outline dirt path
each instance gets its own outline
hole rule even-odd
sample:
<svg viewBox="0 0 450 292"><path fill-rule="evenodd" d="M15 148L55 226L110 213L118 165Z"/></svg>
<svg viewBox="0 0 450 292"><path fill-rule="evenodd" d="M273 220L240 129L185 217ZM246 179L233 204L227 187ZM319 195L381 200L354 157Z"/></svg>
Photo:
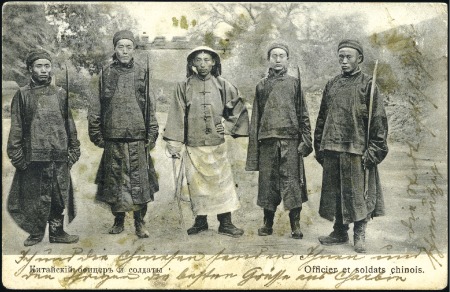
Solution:
<svg viewBox="0 0 450 292"><path fill-rule="evenodd" d="M46 236L42 243L30 249L39 253L49 249L55 254L71 254L74 247L80 247L87 251L93 249L96 253L119 254L127 250L133 251L141 247L140 253L150 254L183 253L197 253L214 254L225 248L225 253L241 253L254 254L262 250L268 253L284 253L305 254L310 247L315 247L318 243L317 237L329 233L332 228L332 223L318 216L321 181L321 167L311 154L305 161L306 173L309 195L309 201L303 205L301 221L304 236L304 240L294 240L290 238L288 213L279 206L272 236L260 237L255 233L262 223L262 210L256 206L257 182L257 173L244 171L247 143L247 138L227 139L229 158L232 163L238 192L242 205L241 209L233 213L233 222L246 231L241 238L235 239L217 234L218 222L216 218L209 217L210 230L195 236L187 236L186 229L193 224L193 217L188 202L181 202L185 223L180 225L179 220L178 208L173 198L174 188L171 159L166 158L164 141L159 138L156 147L152 152L159 178L160 190L155 197L155 201L149 204L146 220L151 236L147 239L136 239L131 213L127 215L125 230L121 235L108 235L108 230L113 221L113 217L107 207L94 202L96 186L94 180L102 150L95 147L89 140L87 133L87 120L80 115L77 125L82 152L80 160L72 170L78 214L73 223L66 227L68 232L80 235L80 243L73 245L50 245ZM434 240L438 249L446 252L448 227L447 212L447 167L446 152L414 152L412 158L407 154L411 152L407 145L391 144L389 155L379 168L385 196L387 216L373 219L369 224L367 238L369 253L416 253L422 248L429 248L429 240ZM10 187L14 170L6 155L6 144L10 120L3 120L3 177L3 204L2 211L3 243L3 254L16 254L25 248L22 243L28 235L17 227L5 210L6 197ZM353 248L351 244L324 248L323 254L353 254ZM166 119L166 114L158 114L161 133Z"/></svg>

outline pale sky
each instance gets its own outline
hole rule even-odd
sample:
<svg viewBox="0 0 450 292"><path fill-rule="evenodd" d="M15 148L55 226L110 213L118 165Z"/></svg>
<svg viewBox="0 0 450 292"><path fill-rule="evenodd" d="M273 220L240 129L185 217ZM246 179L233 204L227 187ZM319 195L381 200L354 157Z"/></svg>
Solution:
<svg viewBox="0 0 450 292"><path fill-rule="evenodd" d="M400 25L416 23L425 20L441 15L447 15L447 5L440 3L337 3L333 3L310 3L309 4L318 6L324 15L344 15L359 12L366 16L367 22L367 29L369 33L382 31ZM166 36L169 40L174 36L182 36L186 34L186 30L176 28L172 26L172 17L177 17L178 19L183 15L187 16L188 21L200 18L200 8L208 4L205 2L127 2L119 3L128 9L138 22L139 33L145 32L150 36L150 40L159 35ZM216 33L220 34L220 30Z"/></svg>

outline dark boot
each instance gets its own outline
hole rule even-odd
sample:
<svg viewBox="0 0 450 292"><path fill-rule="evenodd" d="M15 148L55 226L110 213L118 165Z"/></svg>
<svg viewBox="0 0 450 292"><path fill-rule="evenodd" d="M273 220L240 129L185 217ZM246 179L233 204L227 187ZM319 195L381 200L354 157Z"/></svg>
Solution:
<svg viewBox="0 0 450 292"><path fill-rule="evenodd" d="M289 213L290 222L291 230L292 231L291 234L292 238L297 239L302 239L303 237L303 233L301 232L300 223L300 219L301 207L296 208L292 209L291 209Z"/></svg>
<svg viewBox="0 0 450 292"><path fill-rule="evenodd" d="M118 234L124 231L124 224L125 216L125 212L115 212L113 213L115 216L114 223L110 230L109 231L110 234Z"/></svg>
<svg viewBox="0 0 450 292"><path fill-rule="evenodd" d="M358 253L366 253L365 238L365 232L367 224L366 220L360 220L362 221L354 222L354 250Z"/></svg>
<svg viewBox="0 0 450 292"><path fill-rule="evenodd" d="M192 235L197 234L203 231L208 229L207 216L208 215L197 215L195 219L195 222L193 226L187 230L188 235Z"/></svg>
<svg viewBox="0 0 450 292"><path fill-rule="evenodd" d="M78 242L79 238L79 236L75 235L70 235L66 233L63 229L63 215L59 215L54 217L49 220L49 239L50 243L68 243L66 244L74 243Z"/></svg>
<svg viewBox="0 0 450 292"><path fill-rule="evenodd" d="M134 211L134 219L135 229L136 235L140 238L147 238L149 237L149 233L144 227L145 223L142 215L146 213L140 211L139 209L138 211Z"/></svg>
<svg viewBox="0 0 450 292"><path fill-rule="evenodd" d="M40 234L36 235L30 235L24 242L24 246L32 246L42 241L44 236L44 234Z"/></svg>
<svg viewBox="0 0 450 292"><path fill-rule="evenodd" d="M347 231L348 231L348 224L343 224L336 221L333 227L334 230L327 236L321 236L318 238L320 243L323 245L338 245L347 243L349 239Z"/></svg>
<svg viewBox="0 0 450 292"><path fill-rule="evenodd" d="M217 217L220 223L218 230L219 233L225 235L233 237L239 237L244 234L244 231L234 226L231 220L231 212L226 212L228 213L218 214Z"/></svg>
<svg viewBox="0 0 450 292"><path fill-rule="evenodd" d="M264 209L264 226L258 229L258 235L261 236L265 236L272 235L273 231L273 227L275 212L267 209Z"/></svg>
<svg viewBox="0 0 450 292"><path fill-rule="evenodd" d="M45 221L41 223L34 232L34 234L30 234L28 238L24 241L24 246L32 246L37 244L42 241L45 235L45 231L47 226L47 222Z"/></svg>

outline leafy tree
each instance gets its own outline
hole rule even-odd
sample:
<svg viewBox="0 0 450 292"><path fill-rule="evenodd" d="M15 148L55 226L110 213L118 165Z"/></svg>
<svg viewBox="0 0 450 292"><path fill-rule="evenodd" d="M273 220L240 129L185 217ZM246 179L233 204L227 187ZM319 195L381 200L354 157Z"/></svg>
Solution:
<svg viewBox="0 0 450 292"><path fill-rule="evenodd" d="M93 68L97 72L100 64L106 60L113 49L111 40L114 33L120 29L132 29L135 25L135 20L130 17L127 11L116 5L112 4L25 4L19 3L11 4L7 3L4 7L2 20L3 30L3 50L2 59L4 79L26 80L26 70L24 62L27 52L34 48L42 48L52 53L55 57L54 64L60 67L68 60L77 68Z"/></svg>
<svg viewBox="0 0 450 292"><path fill-rule="evenodd" d="M66 48L70 53L69 58L76 67L93 68L97 71L113 50L112 37L115 32L122 29L128 29L132 30L135 25L135 20L129 16L128 12L117 5L103 3L105 4L51 4L47 6L47 16L50 22L58 27L58 38L61 48Z"/></svg>
<svg viewBox="0 0 450 292"><path fill-rule="evenodd" d="M187 20L186 16L182 15L184 16L181 16L180 23L180 28L187 30L189 26Z"/></svg>
<svg viewBox="0 0 450 292"><path fill-rule="evenodd" d="M229 39L220 39L219 44L220 46L224 51L229 49L230 45L230 43Z"/></svg>
<svg viewBox="0 0 450 292"><path fill-rule="evenodd" d="M265 54L267 46L274 41L282 41L291 46L291 61L292 67L300 66L302 69L305 86L322 87L326 80L340 70L336 63L335 49L338 43L344 37L359 38L364 44L368 44L368 38L365 34L364 20L358 13L342 17L324 17L318 6L310 3L212 3L206 6L204 13L205 17L200 20L198 25L189 31L191 38L206 41L204 31L213 32L220 26L228 26L225 36L228 42L219 42L219 45L226 44L226 48L232 50L231 54L235 60L233 64L243 66L243 71L247 76L239 76L239 72L235 74L240 82L245 81L249 84L258 80L262 74L267 71ZM260 72L253 77L249 77L249 72L255 71ZM213 38L209 34L208 39ZM330 68L337 68L331 71Z"/></svg>
<svg viewBox="0 0 450 292"><path fill-rule="evenodd" d="M22 86L29 82L29 77L25 63L26 56L31 49L41 48L50 52L52 57L54 79L57 85L66 88L65 69L67 65L69 73L69 84L71 105L77 108L86 108L90 95L95 94L96 89L92 87L92 74L98 72L100 68L110 56L113 51L112 37L115 32L121 29L133 29L135 22L123 8L116 5L107 3L101 4L37 4L7 3L3 8L2 66L3 80L14 80Z"/></svg>
<svg viewBox="0 0 450 292"><path fill-rule="evenodd" d="M205 33L204 38L204 45L211 47L215 46L214 45L215 39L214 33L210 31L209 31Z"/></svg>
<svg viewBox="0 0 450 292"><path fill-rule="evenodd" d="M182 15L178 21L178 18L176 17L172 17L172 22L174 27L178 27L178 26L182 29L187 30L196 26L197 25L197 21L196 19L192 19L189 24L189 22L186 16Z"/></svg>
<svg viewBox="0 0 450 292"><path fill-rule="evenodd" d="M43 5L29 4L12 4L6 3L3 7L2 28L2 76L2 80L15 80L18 84L23 85L28 82L28 76L25 61L27 55L31 49L40 48L55 53L58 49L56 37L57 29L47 22L45 8Z"/></svg>
<svg viewBox="0 0 450 292"><path fill-rule="evenodd" d="M174 27L178 27L179 23L178 19L176 17L172 17L172 22Z"/></svg>

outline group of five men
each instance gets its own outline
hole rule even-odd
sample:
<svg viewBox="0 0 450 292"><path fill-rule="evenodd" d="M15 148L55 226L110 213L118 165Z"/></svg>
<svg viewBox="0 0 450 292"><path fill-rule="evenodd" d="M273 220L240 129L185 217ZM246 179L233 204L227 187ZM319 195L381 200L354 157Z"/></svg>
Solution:
<svg viewBox="0 0 450 292"><path fill-rule="evenodd" d="M372 78L361 72L359 65L364 59L363 49L359 42L345 39L337 46L342 73L328 82L324 90L316 125L313 144L308 110L299 79L287 74L290 50L286 44L274 43L267 50L269 73L257 84L250 123L246 106L236 87L221 76L221 62L219 54L209 47L197 47L187 56L187 78L176 86L163 136L168 151L173 159L182 158L195 222L186 232L191 235L208 229L207 215L216 215L220 223L218 232L233 237L240 237L245 232L232 223L231 212L240 208L224 136L249 137L246 171L259 171L259 183L257 203L264 211L263 226L258 229L258 236L272 235L276 209L282 201L289 214L292 238L301 240L300 215L303 202L308 200L303 159L314 150L317 161L323 166L323 179L319 215L335 222L332 233L318 238L323 245L343 244L348 242L349 223L354 223L354 243L356 252L365 252L365 227L370 218L384 214L383 197L376 165L387 155L387 121L382 99L376 88L372 91ZM79 236L67 234L63 228L63 212L66 207L69 223L75 217L73 193L69 170L80 157L80 144L68 104L67 93L62 89L51 84L51 56L43 50L34 50L27 57L26 64L31 76L30 83L18 91L13 99L11 109L11 129L8 142L7 153L16 169L8 202L8 209L15 222L30 235L23 244L27 247L43 241L47 220L49 224L49 241L57 243L76 243ZM130 30L116 32L113 39L114 51L113 62L101 71L99 85L99 96L91 101L88 115L89 137L96 146L104 149L95 181L98 187L95 199L109 204L114 217L114 224L108 233L117 234L123 231L126 212L133 211L136 234L139 238L150 237L144 225L147 206L159 189L156 173L149 151L155 147L159 129L155 114L156 105L150 89L148 70L133 59L135 40Z"/></svg>

